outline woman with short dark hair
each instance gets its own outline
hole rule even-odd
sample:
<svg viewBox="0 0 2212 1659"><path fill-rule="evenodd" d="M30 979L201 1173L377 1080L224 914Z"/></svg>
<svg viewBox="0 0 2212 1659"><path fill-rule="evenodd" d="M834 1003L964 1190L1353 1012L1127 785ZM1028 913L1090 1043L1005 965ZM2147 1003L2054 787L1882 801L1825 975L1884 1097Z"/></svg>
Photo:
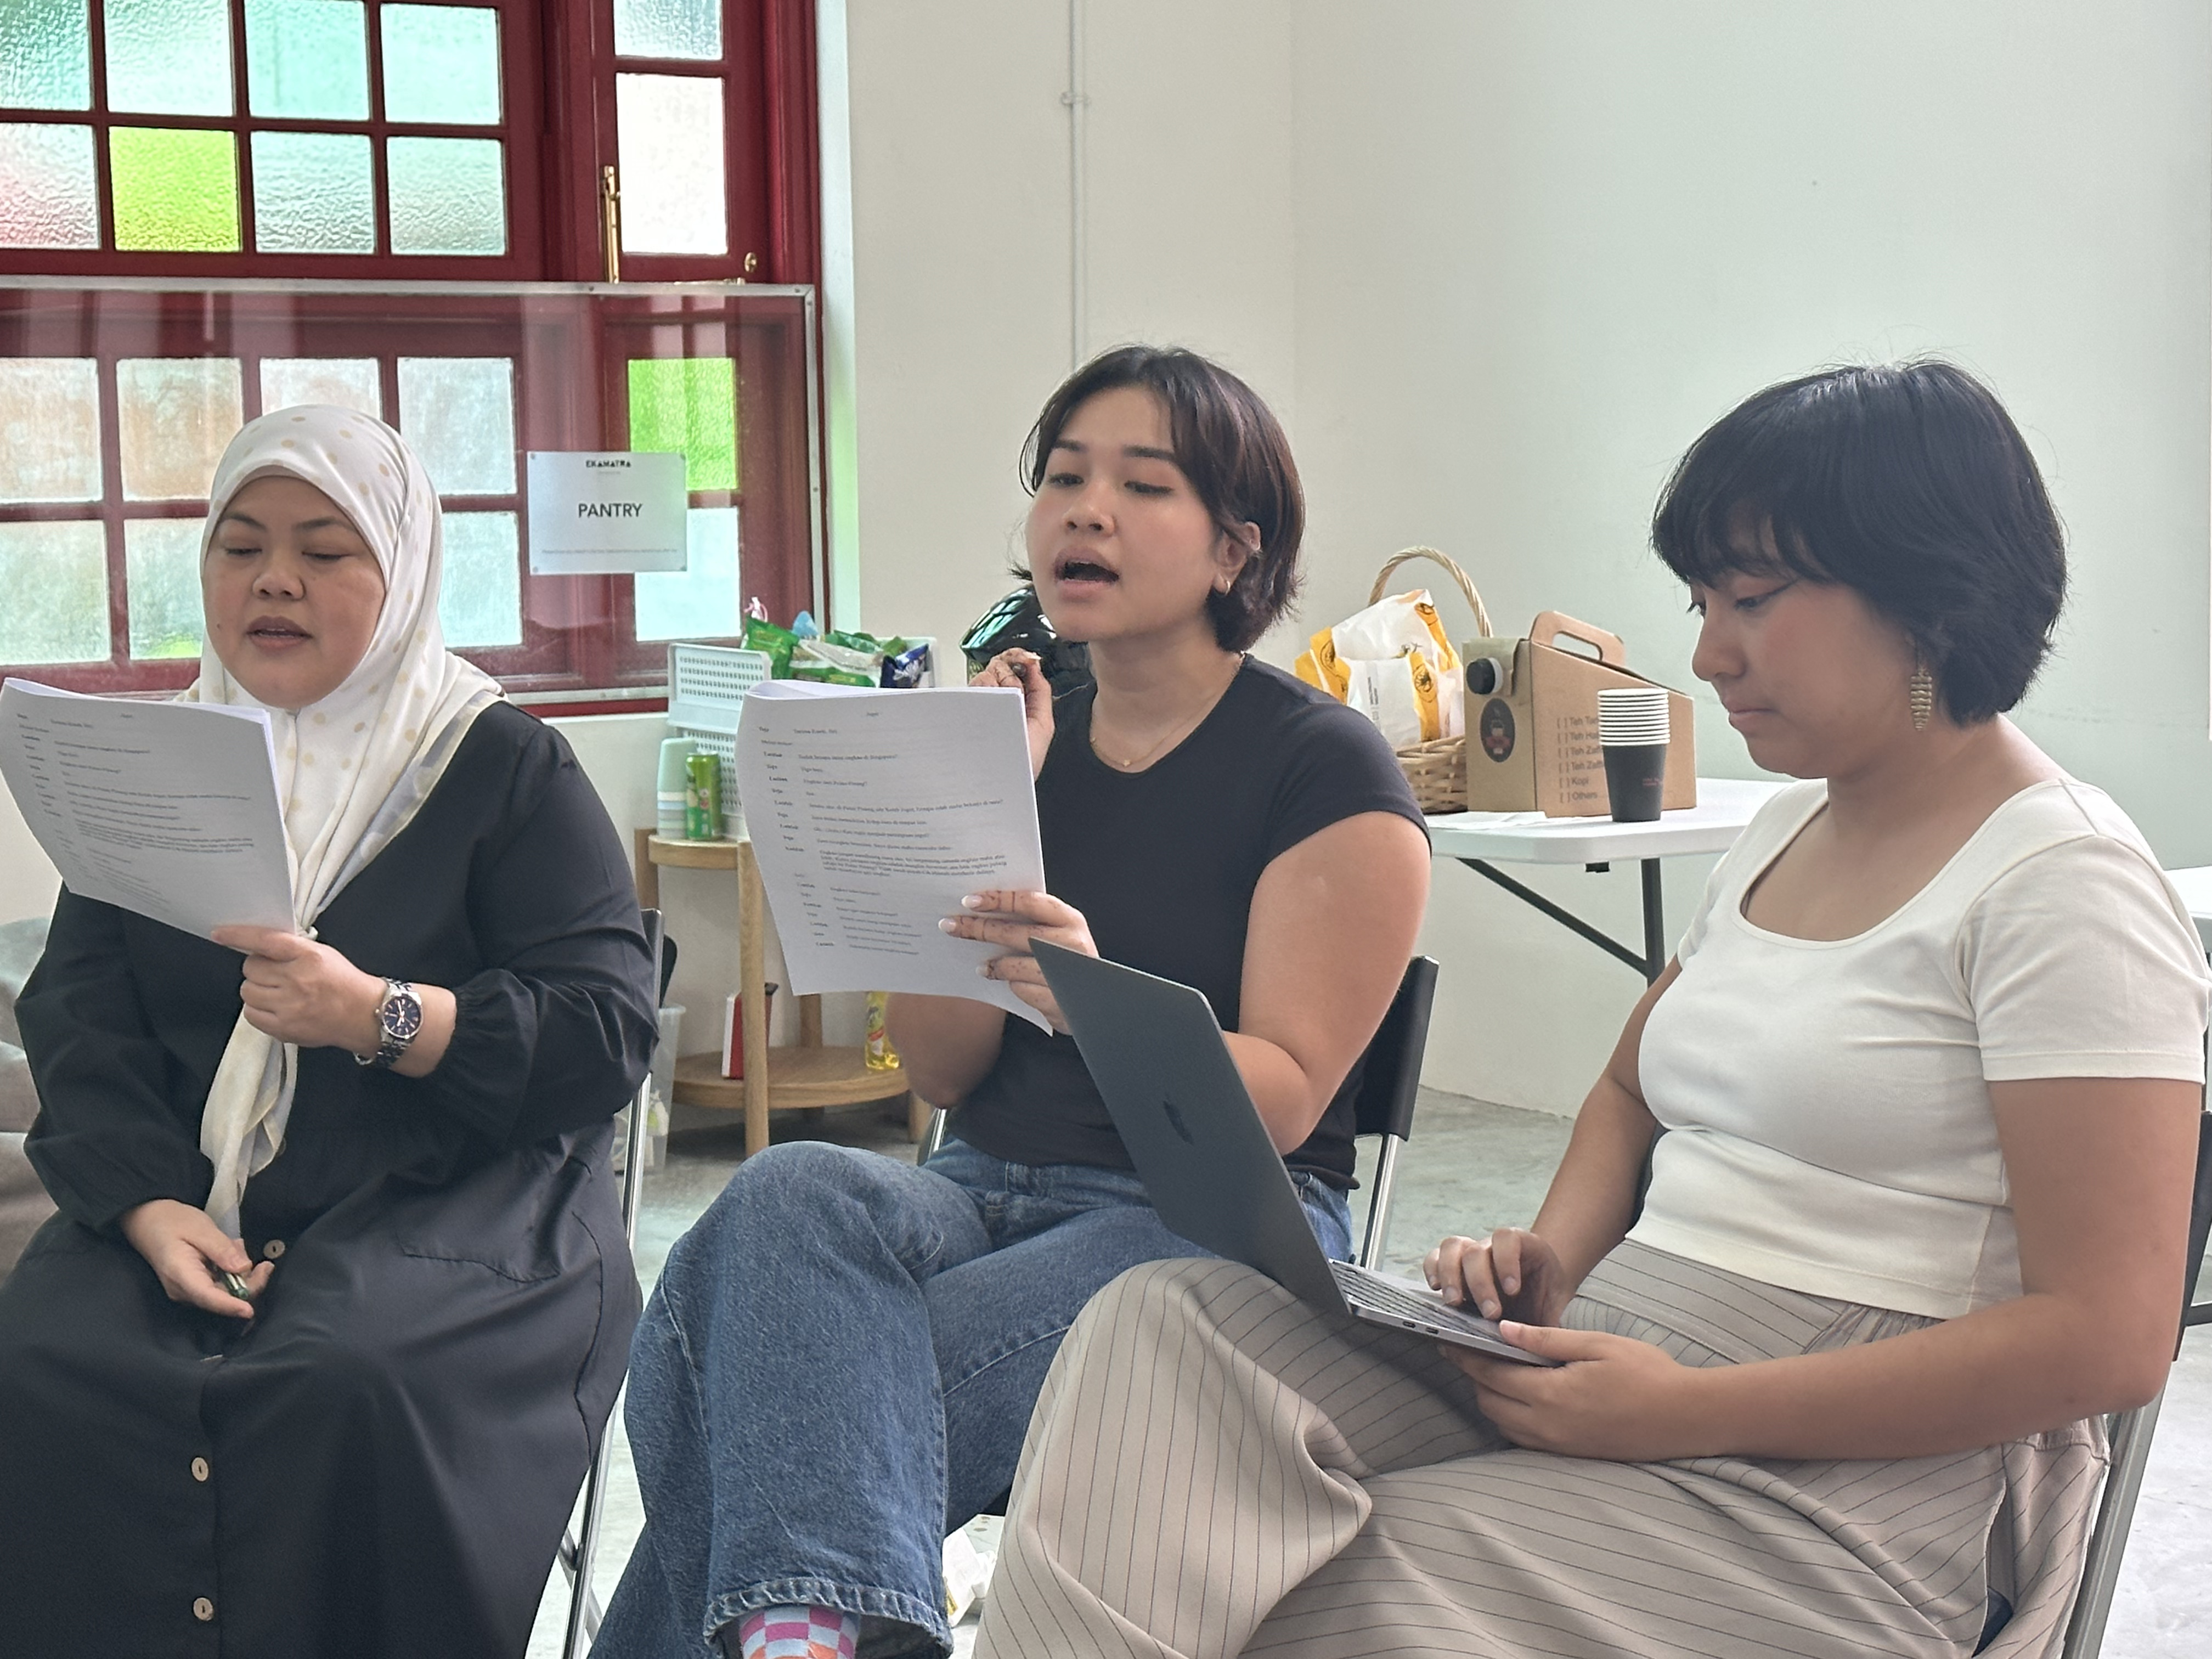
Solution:
<svg viewBox="0 0 2212 1659"><path fill-rule="evenodd" d="M942 1537L1006 1493L1036 1393L1063 1332L1098 1286L1137 1262L1200 1253L1155 1214L1029 947L1038 938L1195 986L1206 995L1324 1248L1348 1256L1352 1113L1359 1058L1388 1007L1413 945L1426 893L1428 853L1419 811L1387 744L1358 714L1244 653L1295 593L1304 503L1285 437L1261 400L1237 377L1190 352L1131 346L1102 355L1054 392L1027 443L1028 559L1043 608L1060 637L1087 643L1096 684L1054 700L1036 658L1009 652L977 678L1023 692L1049 893L979 893L946 929L1003 948L987 969L1048 1018L1049 1034L981 1000L896 995L890 1032L921 1095L951 1111L951 1139L924 1168L825 1144L786 1144L750 1158L668 1260L635 1341L628 1417L648 1520L593 1650L606 1656L846 1651L943 1655L951 1647L941 1581Z"/></svg>
<svg viewBox="0 0 2212 1659"><path fill-rule="evenodd" d="M1653 538L1704 620L1693 659L1760 766L1795 775L1718 866L1673 962L1634 1010L1532 1227L1444 1240L1426 1261L1429 1282L1554 1367L1481 1357L1323 1316L1245 1267L1220 1262L1153 1263L1102 1292L1066 1340L1033 1422L978 1649L985 1656L1545 1656L1834 1659L1870 1652L2044 1655L2063 1628L2106 1446L2097 1415L2150 1399L2172 1353L2202 1082L2208 975L2194 927L2138 832L2104 793L2068 776L2005 719L2043 657L2065 584L2059 526L2023 441L1994 396L1956 368L1922 363L1833 371L1761 392L1698 440L1665 490Z"/></svg>

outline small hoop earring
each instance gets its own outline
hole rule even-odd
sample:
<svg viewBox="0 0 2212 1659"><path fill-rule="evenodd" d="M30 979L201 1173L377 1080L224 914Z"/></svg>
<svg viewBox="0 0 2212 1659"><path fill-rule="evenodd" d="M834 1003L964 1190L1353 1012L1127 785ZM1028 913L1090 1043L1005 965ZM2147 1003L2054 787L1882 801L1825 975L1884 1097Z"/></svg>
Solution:
<svg viewBox="0 0 2212 1659"><path fill-rule="evenodd" d="M1933 715L1935 702L1935 686L1932 678L1924 665L1917 665L1909 682L1909 704L1913 728L1917 731L1924 731Z"/></svg>

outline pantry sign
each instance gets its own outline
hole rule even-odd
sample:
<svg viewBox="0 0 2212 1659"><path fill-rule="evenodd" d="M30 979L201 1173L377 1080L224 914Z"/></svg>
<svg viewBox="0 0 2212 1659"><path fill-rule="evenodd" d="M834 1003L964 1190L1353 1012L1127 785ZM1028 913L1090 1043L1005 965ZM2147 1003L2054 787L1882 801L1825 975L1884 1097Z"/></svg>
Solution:
<svg viewBox="0 0 2212 1659"><path fill-rule="evenodd" d="M530 568L534 575L558 575L684 570L687 555L685 458L681 453L532 451L526 456Z"/></svg>

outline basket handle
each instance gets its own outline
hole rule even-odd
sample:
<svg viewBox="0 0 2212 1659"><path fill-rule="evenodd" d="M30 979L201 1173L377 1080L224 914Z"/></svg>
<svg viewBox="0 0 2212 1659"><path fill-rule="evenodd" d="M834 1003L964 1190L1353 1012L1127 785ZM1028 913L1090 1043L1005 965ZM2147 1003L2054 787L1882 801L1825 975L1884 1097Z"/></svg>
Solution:
<svg viewBox="0 0 2212 1659"><path fill-rule="evenodd" d="M1599 653L1598 660L1604 665L1626 667L1625 643L1619 635L1556 611L1541 611L1531 625L1530 636L1533 642L1549 646L1555 638L1564 636L1595 647Z"/></svg>
<svg viewBox="0 0 2212 1659"><path fill-rule="evenodd" d="M1493 637L1492 626L1486 607L1470 576L1457 562L1437 549L1423 546L1405 549L1391 556L1378 572L1370 590L1369 605L1379 602L1386 593L1389 576L1401 566L1413 560L1425 559L1442 566L1450 575L1473 610L1480 638Z"/></svg>

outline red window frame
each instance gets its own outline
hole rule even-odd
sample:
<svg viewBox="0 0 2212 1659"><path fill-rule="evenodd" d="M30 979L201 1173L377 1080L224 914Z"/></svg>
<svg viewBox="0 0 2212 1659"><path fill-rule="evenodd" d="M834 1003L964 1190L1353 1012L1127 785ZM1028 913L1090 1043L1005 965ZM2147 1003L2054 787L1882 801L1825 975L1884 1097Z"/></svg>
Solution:
<svg viewBox="0 0 2212 1659"><path fill-rule="evenodd" d="M77 357L100 362L103 495L99 502L0 503L0 521L100 520L106 533L111 653L106 661L27 666L30 677L81 691L161 691L190 684L197 659L130 657L125 520L203 516L201 503L123 499L114 364L118 359L218 357L240 361L246 417L259 413L259 361L265 356L376 359L386 416L405 430L396 382L398 357L505 357L514 361L517 490L503 495L443 495L448 510L514 512L524 557L529 528L521 457L532 449L620 449L628 447L629 362L640 357L728 356L737 362L738 490L690 492L690 505L738 512L742 595L786 617L820 592L819 480L809 445L816 322L806 290L543 288L507 292L334 286L312 289L179 284L177 288L0 288L0 357ZM522 642L515 647L458 647L519 695L559 697L633 687L647 697L665 685L666 641L635 640L634 577L538 575L521 576Z"/></svg>
<svg viewBox="0 0 2212 1659"><path fill-rule="evenodd" d="M722 259L627 255L611 300L646 282L716 280L811 285L820 269L813 0L723 0L724 58L718 65L616 58L612 0L458 0L501 12L504 102L500 126L392 126L382 121L380 56L373 49L370 123L257 118L248 110L244 0L229 0L235 109L229 118L153 115L106 111L102 0L90 0L92 111L0 110L0 120L93 125L103 237L113 237L106 130L114 125L225 130L235 134L243 251L224 254L0 249L0 274L70 278L326 278L360 283L599 282L605 275L599 183L603 167L618 163L613 88L617 71L724 73L731 252ZM498 256L262 254L252 250L251 132L270 130L368 133L374 146L380 246L389 243L383 138L392 134L501 138L507 163L508 252ZM819 406L818 328L808 301L803 345L784 342L769 355L774 399L752 390L740 398L743 500L745 591L780 617L827 599L818 528L822 447L806 453L806 422L750 425L766 400L789 410ZM525 577L525 645L467 652L522 694L656 688L665 675L665 643L635 640L631 579ZM29 669L35 676L88 690L157 690L190 678L190 662L142 663L120 655L105 665ZM611 428L574 437L524 389L518 354L517 447L621 447L628 433ZM146 325L175 349L140 339L125 356L210 356L207 308L198 300ZM387 360L393 348L337 349L346 331L334 317L318 325L313 350L296 336L267 356L369 356L386 362L386 413L398 414ZM103 517L122 518L111 370L103 374ZM126 594L119 524L109 528L111 635L127 653ZM572 618L559 650L532 631L534 617L556 614L546 582L563 582ZM0 306L0 354L95 356L97 351L18 345ZM87 518L84 506L0 507L0 519ZM258 408L257 352L222 351L243 358L248 416ZM128 516L187 516L190 504L131 503ZM607 383L597 400L613 422L627 389ZM456 510L516 503L447 498ZM368 0L367 27L378 40L380 0ZM600 351L607 374L626 374L611 351ZM499 355L479 337L467 356ZM694 317L688 330L725 325ZM405 356L441 355L404 344Z"/></svg>

